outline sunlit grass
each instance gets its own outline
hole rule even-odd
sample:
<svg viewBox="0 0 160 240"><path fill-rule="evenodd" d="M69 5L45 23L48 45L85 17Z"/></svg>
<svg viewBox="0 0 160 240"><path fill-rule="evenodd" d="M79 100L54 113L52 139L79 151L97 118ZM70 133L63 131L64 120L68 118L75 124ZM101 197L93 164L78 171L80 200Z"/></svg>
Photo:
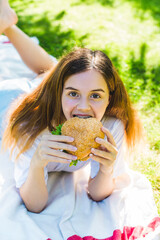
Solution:
<svg viewBox="0 0 160 240"><path fill-rule="evenodd" d="M146 145L141 154L142 155L137 155L135 156L133 161L130 164L130 165L134 170L139 171L146 176L151 183L153 189L153 193L154 197L159 213L160 213L160 203L159 199L160 195L160 156L157 152L150 149L149 146L150 145Z"/></svg>
<svg viewBox="0 0 160 240"><path fill-rule="evenodd" d="M49 53L59 58L65 53L69 51L75 46L79 46L102 50L111 58L116 66L134 104L136 104L145 128L150 150L145 155L137 159L131 167L145 174L151 182L154 192L155 201L160 215L160 169L159 165L160 159L160 69L160 10L159 0L140 0L66 0L68 1L60 0L51 1L49 0L22 0L11 0L10 2L17 12L19 17L19 26L27 33L31 36L38 36L41 46L45 48Z"/></svg>

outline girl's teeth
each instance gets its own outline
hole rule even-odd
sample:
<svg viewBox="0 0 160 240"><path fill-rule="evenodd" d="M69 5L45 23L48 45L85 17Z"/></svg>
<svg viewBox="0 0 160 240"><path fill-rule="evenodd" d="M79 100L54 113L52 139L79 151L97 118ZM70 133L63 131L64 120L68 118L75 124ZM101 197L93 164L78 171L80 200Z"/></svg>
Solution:
<svg viewBox="0 0 160 240"><path fill-rule="evenodd" d="M84 118L84 119L92 117L90 116L83 116L77 115L73 115L73 117Z"/></svg>

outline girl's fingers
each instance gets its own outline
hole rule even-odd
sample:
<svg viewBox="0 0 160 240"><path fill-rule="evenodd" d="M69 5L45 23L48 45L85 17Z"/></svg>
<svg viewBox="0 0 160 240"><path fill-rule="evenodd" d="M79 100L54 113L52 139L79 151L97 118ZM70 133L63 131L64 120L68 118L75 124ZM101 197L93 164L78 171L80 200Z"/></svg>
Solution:
<svg viewBox="0 0 160 240"><path fill-rule="evenodd" d="M62 143L58 142L54 142L48 141L49 142L43 141L41 141L41 146L45 146L45 145L50 148L55 149L60 149L68 151L75 151L78 149L76 147L70 144Z"/></svg>
<svg viewBox="0 0 160 240"><path fill-rule="evenodd" d="M100 150L93 148L91 149L91 153L92 153L97 156L102 158L106 160L105 161L109 160L113 162L116 160L116 154L115 154L108 152Z"/></svg>
<svg viewBox="0 0 160 240"><path fill-rule="evenodd" d="M112 145L116 147L116 144L112 135L108 129L104 127L101 128L102 130L106 135L108 140Z"/></svg>
<svg viewBox="0 0 160 240"><path fill-rule="evenodd" d="M63 142L73 142L74 140L75 139L69 136L59 135L53 135L49 132L50 133L47 133L42 136L42 140L46 141L50 141Z"/></svg>
<svg viewBox="0 0 160 240"><path fill-rule="evenodd" d="M105 147L108 151L113 153L116 154L118 153L118 151L115 145L113 145L109 142L107 140L103 139L97 137L95 140L95 141Z"/></svg>
<svg viewBox="0 0 160 240"><path fill-rule="evenodd" d="M90 154L90 157L94 160L100 163L104 166L105 166L107 170L108 167L114 166L113 165L114 162L110 160L107 160L101 157L97 156L93 155L95 154Z"/></svg>
<svg viewBox="0 0 160 240"><path fill-rule="evenodd" d="M42 160L43 160L46 162L52 162L69 163L73 160L77 160L77 157L73 155L67 153L62 150L70 151L74 151L73 152L77 150L77 148L69 143L74 141L74 138L68 136L58 135L52 135L49 131L45 131L42 135L41 141L39 145L39 152Z"/></svg>
<svg viewBox="0 0 160 240"><path fill-rule="evenodd" d="M62 151L49 148L45 148L42 153L44 155L49 155L53 157L54 159L54 157L58 158L57 157L70 160L76 160L77 158L76 156L66 153Z"/></svg>

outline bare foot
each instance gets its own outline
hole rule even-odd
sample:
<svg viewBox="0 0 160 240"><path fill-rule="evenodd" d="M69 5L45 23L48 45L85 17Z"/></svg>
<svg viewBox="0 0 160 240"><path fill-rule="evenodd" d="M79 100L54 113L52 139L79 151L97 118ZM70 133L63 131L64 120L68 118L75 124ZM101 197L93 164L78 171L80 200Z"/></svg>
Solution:
<svg viewBox="0 0 160 240"><path fill-rule="evenodd" d="M8 28L17 23L18 19L16 14L13 9L11 9L9 5L8 0L0 0L0 34L2 33Z"/></svg>

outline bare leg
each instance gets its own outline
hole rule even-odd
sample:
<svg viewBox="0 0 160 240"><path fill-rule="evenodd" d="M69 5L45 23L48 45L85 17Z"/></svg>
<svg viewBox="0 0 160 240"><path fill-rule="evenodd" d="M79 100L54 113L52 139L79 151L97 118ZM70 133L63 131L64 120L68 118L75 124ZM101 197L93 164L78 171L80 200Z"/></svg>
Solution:
<svg viewBox="0 0 160 240"><path fill-rule="evenodd" d="M47 71L51 69L55 64L51 58L45 50L43 50L40 46L35 43L23 32L16 26L14 24L18 21L17 17L15 13L10 7L8 3L8 0L0 0L0 34L3 32L10 40L19 53L22 59L27 66L33 71L38 74L40 74Z"/></svg>
<svg viewBox="0 0 160 240"><path fill-rule="evenodd" d="M11 27L6 29L4 32L7 37L8 37L19 53L22 59L27 66L33 71L38 74L40 74L47 71L51 69L55 64L51 58L45 50L35 43L23 32L16 26L15 25Z"/></svg>

